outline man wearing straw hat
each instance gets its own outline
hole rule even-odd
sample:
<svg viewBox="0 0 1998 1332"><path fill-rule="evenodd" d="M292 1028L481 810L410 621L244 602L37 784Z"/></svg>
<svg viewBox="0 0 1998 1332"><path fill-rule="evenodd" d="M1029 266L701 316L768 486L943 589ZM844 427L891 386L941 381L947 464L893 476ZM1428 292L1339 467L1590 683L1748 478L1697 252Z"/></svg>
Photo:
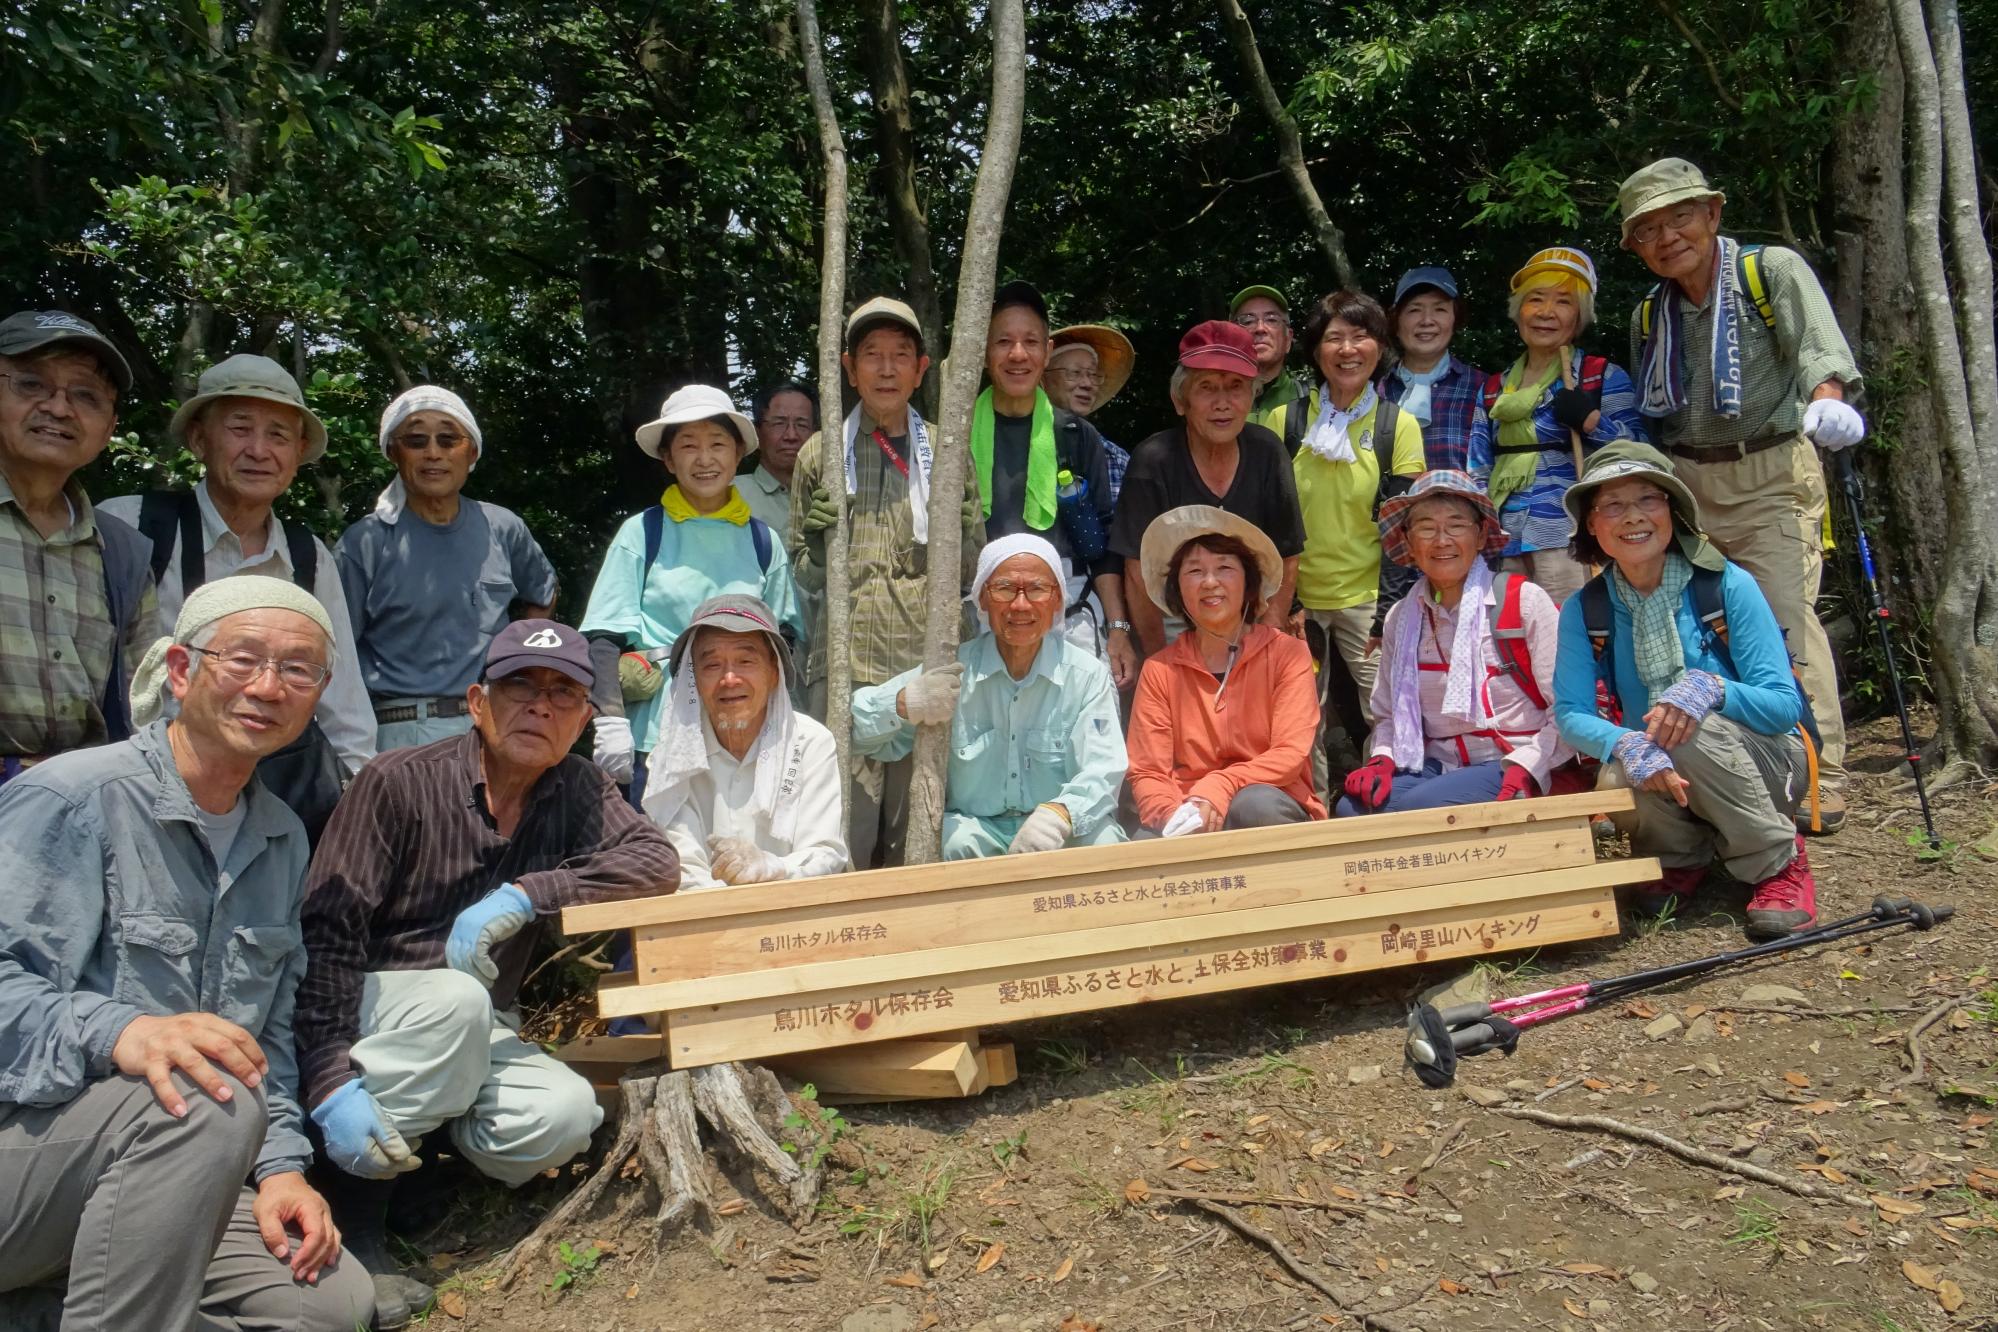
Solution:
<svg viewBox="0 0 1998 1332"><path fill-rule="evenodd" d="M328 678L334 626L321 603L286 580L249 576L205 585L181 606L173 636L154 643L135 675L131 703L137 734L121 743L60 755L15 778L0 796L0 1123L0 1327L22 1327L62 1306L61 1325L71 1329L254 1327L350 1332L374 1316L369 1275L342 1250L327 1204L303 1177L313 1153L302 1127L292 1029L294 991L307 965L298 922L308 851L301 822L256 779L256 763L305 729ZM164 692L179 705L173 721L160 719Z"/></svg>
<svg viewBox="0 0 1998 1332"><path fill-rule="evenodd" d="M204 475L191 492L107 499L102 510L134 525L152 540L161 620L176 616L185 597L203 583L245 573L287 577L307 588L325 609L334 632L334 673L320 699L316 720L349 777L376 753L375 720L360 667L339 570L326 546L301 525L288 526L272 511L276 500L290 487L301 465L316 462L326 452L327 432L290 373L270 358L239 353L202 373L196 394L178 408L169 425L169 436L187 447L203 465Z"/></svg>
<svg viewBox="0 0 1998 1332"><path fill-rule="evenodd" d="M478 421L459 395L435 385L418 385L402 394L382 413L378 446L398 472L371 512L341 534L336 556L366 683L376 713L378 750L384 751L461 734L471 727L465 691L477 678L487 645L511 617L544 618L556 597L556 572L521 518L501 506L461 497L468 476L483 454Z"/></svg>
<svg viewBox="0 0 1998 1332"><path fill-rule="evenodd" d="M1845 734L1832 648L1816 613L1828 496L1817 448L1833 453L1861 442L1867 422L1848 401L1861 387L1861 376L1824 291L1804 258L1784 247L1741 244L1720 232L1723 196L1690 161L1666 157L1633 173L1619 188L1623 243L1661 280L1639 304L1631 322L1632 360L1644 413L1697 503L1707 534L1724 555L1756 576L1783 630L1822 732L1820 831L1833 832L1844 822Z"/></svg>
<svg viewBox="0 0 1998 1332"><path fill-rule="evenodd" d="M1128 381L1135 362L1135 350L1127 337L1115 328L1099 324L1079 324L1053 331L1049 340L1051 349L1041 387L1055 404L1086 420L1115 398ZM1111 501L1114 507L1129 460L1129 452L1100 433L1105 453Z"/></svg>

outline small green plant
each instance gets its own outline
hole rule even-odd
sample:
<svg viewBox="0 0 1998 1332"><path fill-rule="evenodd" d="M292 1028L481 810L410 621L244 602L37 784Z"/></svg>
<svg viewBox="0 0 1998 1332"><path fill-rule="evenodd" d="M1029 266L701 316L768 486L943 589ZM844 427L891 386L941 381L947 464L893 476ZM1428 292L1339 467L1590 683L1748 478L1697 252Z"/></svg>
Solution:
<svg viewBox="0 0 1998 1332"><path fill-rule="evenodd" d="M1316 1081L1316 1075L1309 1069L1282 1053L1264 1053L1254 1068L1228 1076L1223 1083L1231 1089L1260 1083L1281 1074L1285 1086L1294 1091L1306 1090Z"/></svg>
<svg viewBox="0 0 1998 1332"><path fill-rule="evenodd" d="M1024 1158L1028 1131L1024 1128L1015 1134L990 1147L993 1158L1002 1171L1006 1171L1014 1158Z"/></svg>
<svg viewBox="0 0 1998 1332"><path fill-rule="evenodd" d="M916 1240L922 1253L930 1251L933 1224L948 1202L955 1182L956 1166L945 1164L928 1167L919 1185L902 1193L891 1207L855 1206L839 1228L842 1235L873 1234L877 1248L883 1248L894 1238L905 1236Z"/></svg>
<svg viewBox="0 0 1998 1332"><path fill-rule="evenodd" d="M1043 1042L1034 1049L1036 1057L1046 1062L1050 1075L1057 1078L1065 1078L1078 1075L1086 1071L1090 1061L1088 1048L1080 1042L1056 1039Z"/></svg>
<svg viewBox="0 0 1998 1332"><path fill-rule="evenodd" d="M784 1117L783 1126L793 1134L805 1134L808 1129L811 1141L803 1143L794 1139L781 1143L782 1150L804 1160L809 1169L821 1165L840 1138L848 1131L849 1125L837 1107L818 1106L816 1085L807 1083L795 1096L792 1109Z"/></svg>
<svg viewBox="0 0 1998 1332"><path fill-rule="evenodd" d="M1639 914L1636 921L1636 932L1639 938L1650 939L1676 926L1679 899L1676 894L1663 894L1664 899L1655 912Z"/></svg>
<svg viewBox="0 0 1998 1332"><path fill-rule="evenodd" d="M558 1242L557 1255L560 1269L549 1283L548 1289L558 1294L570 1287L580 1283L595 1273L605 1254L595 1242L580 1250L566 1241Z"/></svg>
<svg viewBox="0 0 1998 1332"><path fill-rule="evenodd" d="M1772 1247L1780 1246L1781 1218L1767 1202L1759 1198L1752 1198L1736 1205L1737 1228L1724 1242L1730 1245L1768 1244Z"/></svg>
<svg viewBox="0 0 1998 1332"><path fill-rule="evenodd" d="M1156 1121L1162 1134L1171 1132L1179 1121L1184 1091L1180 1081L1186 1074L1187 1064L1183 1056L1175 1055L1175 1072L1171 1079L1162 1077L1140 1061L1131 1061L1151 1079L1148 1084L1122 1093L1119 1098L1120 1106L1127 1111Z"/></svg>
<svg viewBox="0 0 1998 1332"><path fill-rule="evenodd" d="M1126 1202L1122 1194L1091 1174L1079 1161L1071 1157L1064 1160L1062 1166L1063 1172L1082 1189L1089 1209L1108 1215L1115 1213Z"/></svg>

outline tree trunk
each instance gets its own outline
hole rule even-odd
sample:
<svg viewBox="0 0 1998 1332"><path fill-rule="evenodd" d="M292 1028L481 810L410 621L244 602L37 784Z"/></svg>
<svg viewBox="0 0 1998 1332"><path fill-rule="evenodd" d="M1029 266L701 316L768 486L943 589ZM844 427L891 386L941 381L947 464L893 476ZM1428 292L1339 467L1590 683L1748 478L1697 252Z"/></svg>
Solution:
<svg viewBox="0 0 1998 1332"><path fill-rule="evenodd" d="M934 669L955 660L959 640L962 506L971 411L983 365L1002 227L1018 155L1024 107L1025 30L1022 0L994 0L990 8L994 44L992 93L977 179L971 198L955 305L929 493L925 667ZM906 864L938 860L949 750L949 723L919 727L909 804Z"/></svg>
<svg viewBox="0 0 1998 1332"><path fill-rule="evenodd" d="M844 473L834 466L842 439L841 352L848 240L846 154L823 61L823 50L814 0L797 0L799 38L824 161L824 213L818 348L818 376L821 464L837 517L826 533L825 613L822 621L827 638L828 703L826 717L836 739L843 811L851 808L851 705L852 681L846 609L851 603Z"/></svg>
<svg viewBox="0 0 1998 1332"><path fill-rule="evenodd" d="M1253 27L1239 0L1218 0L1222 19L1237 57L1277 135L1279 163L1340 286L1353 289L1357 284L1342 234L1330 216L1311 179L1306 163L1297 124L1278 94L1262 60Z"/></svg>
<svg viewBox="0 0 1998 1332"><path fill-rule="evenodd" d="M931 238L915 181L917 168L912 103L899 26L898 0L875 0L863 30L862 49L867 60L876 115L881 189L897 251L907 266L906 295L923 328L925 344L932 348L942 346L942 314L931 254ZM936 415L936 381L930 378L919 391L919 409L932 420Z"/></svg>
<svg viewBox="0 0 1998 1332"><path fill-rule="evenodd" d="M1957 121L1957 142L1945 150L1944 91L1920 0L1893 0L1893 17L1907 85L1909 172L1907 223L1909 258L1949 484L1945 487L1949 534L1941 590L1934 609L1933 672L1941 723L1931 760L1945 765L1938 786L1966 778L1998 756L1998 596L1998 555L1989 528L1993 516L1988 471L1973 422L1966 356L1959 336L1943 252L1941 208L1944 195L1944 150L1958 163L1969 160L1967 121ZM1969 309L1980 293L1957 291L1969 317L1982 319L1988 328L1992 314L1987 265L1981 313ZM1975 178L1960 169L1951 173L1953 193L1960 197ZM1943 18L1955 24L1954 6L1945 0ZM1962 97L1960 72L1954 80L1954 98Z"/></svg>

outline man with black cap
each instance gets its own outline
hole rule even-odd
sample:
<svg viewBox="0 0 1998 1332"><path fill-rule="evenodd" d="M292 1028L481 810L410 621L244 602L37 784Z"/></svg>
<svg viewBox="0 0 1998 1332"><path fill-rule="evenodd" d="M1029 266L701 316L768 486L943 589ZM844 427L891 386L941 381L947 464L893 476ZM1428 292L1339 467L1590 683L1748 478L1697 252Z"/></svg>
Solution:
<svg viewBox="0 0 1998 1332"><path fill-rule="evenodd" d="M113 344L89 323L62 311L22 311L0 322L0 766L0 782L54 753L126 738L131 732L126 699L129 674L156 633L156 600L146 544L133 527L95 510L75 474L103 452L116 425L119 399L133 383L129 366Z"/></svg>
<svg viewBox="0 0 1998 1332"><path fill-rule="evenodd" d="M569 752L592 716L590 648L580 631L546 620L521 620L504 627L488 649L483 679L467 688L471 733L382 755L357 776L327 827L309 874L302 927L310 962L300 987L295 1021L304 1099L333 1165L326 1191L350 1250L376 1275L378 1318L429 1299L396 1272L384 1246L385 1212L395 1177L417 1167L414 1140L443 1127L456 1154L488 1177L515 1186L583 1151L603 1115L586 1080L519 1036L515 1003L533 951L532 922L573 904L671 892L678 886L678 860L661 831L631 806L593 762Z"/></svg>
<svg viewBox="0 0 1998 1332"><path fill-rule="evenodd" d="M995 292L985 351L989 383L973 409L970 448L984 501L987 540L1028 532L1045 537L1062 557L1066 613L1057 621L1058 631L1087 651L1106 658L1118 689L1135 684L1138 660L1122 588L1122 561L1106 547L1113 510L1106 449L1093 425L1055 404L1040 386L1050 352L1048 309L1039 291L1026 281L1013 281ZM1102 634L1085 596L1093 589L1102 612Z"/></svg>
<svg viewBox="0 0 1998 1332"><path fill-rule="evenodd" d="M1254 283L1237 292L1230 304L1230 320L1249 334L1256 364L1254 403L1249 420L1266 427L1278 409L1309 393L1309 384L1287 370L1287 360L1295 340L1287 298L1277 286Z"/></svg>
<svg viewBox="0 0 1998 1332"><path fill-rule="evenodd" d="M823 719L826 710L827 622L834 608L825 607L825 533L835 520L830 487L844 473L851 603L842 608L854 686L882 683L921 662L926 634L925 594L928 568L928 505L933 431L910 403L929 366L919 321L907 303L885 296L866 301L847 318L842 366L860 401L834 434L823 429L805 442L794 469L788 546L795 580L819 604L807 638L812 645L806 666L808 711ZM848 842L856 868L901 864L913 758L888 763L855 759ZM986 534L976 470L967 467L961 505L960 588L968 587Z"/></svg>

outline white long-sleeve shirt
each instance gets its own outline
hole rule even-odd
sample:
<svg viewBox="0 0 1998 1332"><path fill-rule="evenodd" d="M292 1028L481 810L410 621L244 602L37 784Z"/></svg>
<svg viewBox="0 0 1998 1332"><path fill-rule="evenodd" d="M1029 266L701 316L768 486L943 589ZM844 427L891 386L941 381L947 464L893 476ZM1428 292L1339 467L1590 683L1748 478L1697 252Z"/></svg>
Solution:
<svg viewBox="0 0 1998 1332"><path fill-rule="evenodd" d="M349 774L355 773L376 754L376 722L363 677L343 587L332 552L315 535L317 562L312 593L324 608L334 628L332 671L316 711L316 718ZM284 526L274 513L269 517L263 552L246 556L240 538L224 523L203 482L194 487L202 528L206 573L209 581L239 574L258 574L291 581L293 573ZM185 599L179 553L176 548L158 581L159 623L170 633ZM132 495L105 500L97 507L137 528L143 497Z"/></svg>
<svg viewBox="0 0 1998 1332"><path fill-rule="evenodd" d="M778 838L773 830L773 810L756 807L754 795L758 749L753 747L738 761L722 745L704 719L702 729L708 757L708 769L692 778L686 800L664 829L681 859L681 891L726 886L712 874L707 845L711 836L739 837L780 858L790 879L843 873L849 866L845 821L841 805L836 743L826 726L799 712L792 719L792 743L798 752L801 780L791 797L791 838ZM769 742L759 735L758 746Z"/></svg>

